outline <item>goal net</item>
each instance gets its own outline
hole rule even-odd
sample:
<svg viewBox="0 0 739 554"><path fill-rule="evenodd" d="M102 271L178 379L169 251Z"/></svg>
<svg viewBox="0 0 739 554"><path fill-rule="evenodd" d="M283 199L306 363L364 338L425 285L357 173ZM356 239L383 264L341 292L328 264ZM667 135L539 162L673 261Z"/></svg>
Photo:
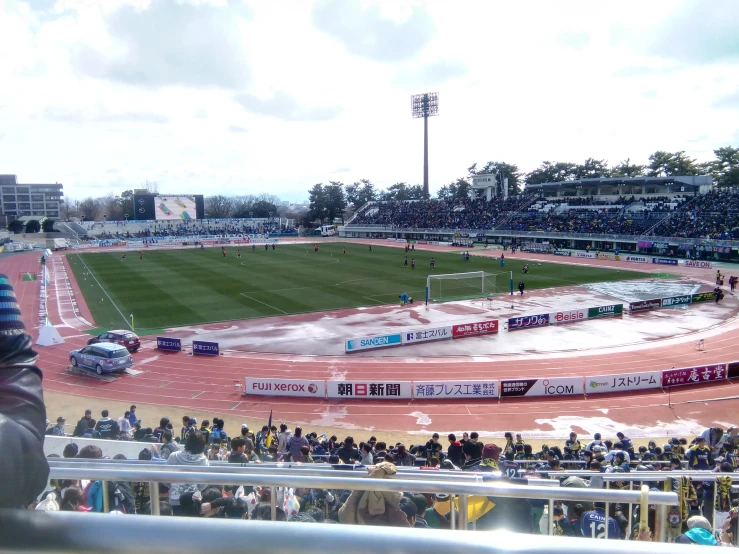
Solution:
<svg viewBox="0 0 739 554"><path fill-rule="evenodd" d="M505 293L512 278L512 272L490 273L479 271L462 273L429 275L427 279L427 302L441 302L491 296Z"/></svg>

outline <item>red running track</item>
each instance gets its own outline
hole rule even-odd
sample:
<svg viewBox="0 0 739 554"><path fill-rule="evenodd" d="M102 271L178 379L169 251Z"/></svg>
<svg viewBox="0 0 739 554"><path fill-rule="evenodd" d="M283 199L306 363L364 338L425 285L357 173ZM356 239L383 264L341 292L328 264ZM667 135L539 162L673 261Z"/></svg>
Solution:
<svg viewBox="0 0 739 554"><path fill-rule="evenodd" d="M472 430L496 434L507 430L524 431L529 436L552 434L566 435L570 428L583 434L612 427L627 430L633 436L662 436L676 432L691 433L711 424L727 425L739 407L739 384L728 381L708 386L676 388L672 393L647 391L625 395L603 395L552 400L529 399L473 401L389 400L323 400L271 397L242 397L233 385L248 376L322 380L341 375L348 379L500 378L591 375L663 369L723 362L739 358L739 325L727 324L718 335L708 339L706 351L695 351L691 337L676 345L673 341L655 341L637 351L598 350L587 353L561 353L550 356L507 356L491 361L477 361L465 358L419 359L335 357L327 356L313 357L276 354L228 352L217 360L158 352L151 341L145 341L135 357L135 368L144 372L108 383L66 373L69 350L83 346L89 336L82 333L87 326L74 317L62 290L56 291L53 265L48 296L49 316L67 342L61 346L39 347L45 389L75 395L135 403L209 410L216 414L262 419L271 408L279 419L289 422L347 428L407 431L449 431ZM12 279L27 327L36 337L40 282L16 280L20 272L39 271L39 253L13 255L0 260L0 270ZM82 317L93 321L70 271L69 276ZM707 271L680 267L680 272L697 279L711 279ZM577 260L581 264L618 265L614 262ZM515 255L537 260L537 255ZM540 258L552 263L551 257Z"/></svg>

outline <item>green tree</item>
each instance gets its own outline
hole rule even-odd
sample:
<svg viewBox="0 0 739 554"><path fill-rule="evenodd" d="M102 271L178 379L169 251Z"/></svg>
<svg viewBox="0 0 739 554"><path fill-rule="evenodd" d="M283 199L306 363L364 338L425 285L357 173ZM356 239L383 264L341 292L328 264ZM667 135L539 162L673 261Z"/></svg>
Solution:
<svg viewBox="0 0 739 554"><path fill-rule="evenodd" d="M54 220L47 217L46 217L41 220L41 228L43 232L48 233L53 232L54 230Z"/></svg>
<svg viewBox="0 0 739 554"><path fill-rule="evenodd" d="M645 165L630 164L630 158L628 158L612 168L611 173L611 177L625 177L630 178L644 175L646 167Z"/></svg>
<svg viewBox="0 0 739 554"><path fill-rule="evenodd" d="M573 180L575 177L576 164L563 162L554 162L544 161L541 166L526 175L526 184L537 184Z"/></svg>
<svg viewBox="0 0 739 554"><path fill-rule="evenodd" d="M672 174L670 172L673 167L674 154L663 151L657 151L649 156L648 175L652 177L669 176Z"/></svg>
<svg viewBox="0 0 739 554"><path fill-rule="evenodd" d="M91 197L87 198L78 204L78 213L80 217L84 220L91 221L95 221L99 206L99 204L96 200Z"/></svg>
<svg viewBox="0 0 739 554"><path fill-rule="evenodd" d="M22 233L25 227L23 223L19 220L18 221L17 219L12 221L8 224L8 231L15 234Z"/></svg>
<svg viewBox="0 0 739 554"><path fill-rule="evenodd" d="M514 164L509 164L505 162L496 162L488 161L479 173L498 173L498 179L499 195L503 195L502 188L506 177L508 180L509 195L516 195L521 193L522 187L522 175L518 167ZM476 167L476 164L471 167Z"/></svg>
<svg viewBox="0 0 739 554"><path fill-rule="evenodd" d="M124 217L128 216L128 219L134 219L133 202L133 190L127 190L121 193L120 198L121 209Z"/></svg>
<svg viewBox="0 0 739 554"><path fill-rule="evenodd" d="M699 170L696 164L696 160L687 156L684 151L679 151L673 154L672 163L669 168L671 176L680 175L699 175Z"/></svg>
<svg viewBox="0 0 739 554"><path fill-rule="evenodd" d="M40 224L38 220L33 219L26 222L25 227L25 232L28 233L37 233L41 230Z"/></svg>
<svg viewBox="0 0 739 554"><path fill-rule="evenodd" d="M351 207L354 212L368 202L372 201L376 201L378 196L374 186L368 179L362 179L361 180L345 186L345 199L348 207Z"/></svg>
<svg viewBox="0 0 739 554"><path fill-rule="evenodd" d="M714 164L715 171L714 176L720 186L736 186L739 179L739 148L735 148L731 146L726 146L713 151L716 157Z"/></svg>
<svg viewBox="0 0 739 554"><path fill-rule="evenodd" d="M343 223L343 216L347 206L347 202L344 192L344 183L331 181L324 187L325 201L325 212L327 220L326 223L333 223L334 219L340 219Z"/></svg>
<svg viewBox="0 0 739 554"><path fill-rule="evenodd" d="M610 171L606 160L598 160L591 158L587 158L584 163L576 166L574 172L576 179L585 179L602 178L610 176Z"/></svg>
<svg viewBox="0 0 739 554"><path fill-rule="evenodd" d="M327 217L327 195L322 183L318 183L309 190L309 209L307 213L307 218L311 225L316 222L323 223L325 218Z"/></svg>

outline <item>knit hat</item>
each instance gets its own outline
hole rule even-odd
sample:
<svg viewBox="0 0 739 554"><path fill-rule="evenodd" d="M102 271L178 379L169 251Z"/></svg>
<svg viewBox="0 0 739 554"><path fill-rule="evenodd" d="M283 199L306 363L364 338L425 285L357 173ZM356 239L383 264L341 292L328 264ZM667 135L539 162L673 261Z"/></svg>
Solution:
<svg viewBox="0 0 739 554"><path fill-rule="evenodd" d="M483 459L488 459L492 458L496 461L498 461L501 450L497 445L493 444L486 444L483 449L482 456Z"/></svg>
<svg viewBox="0 0 739 554"><path fill-rule="evenodd" d="M23 330L25 327L21 318L21 312L17 303L13 288L7 276L0 273L0 331L15 329Z"/></svg>

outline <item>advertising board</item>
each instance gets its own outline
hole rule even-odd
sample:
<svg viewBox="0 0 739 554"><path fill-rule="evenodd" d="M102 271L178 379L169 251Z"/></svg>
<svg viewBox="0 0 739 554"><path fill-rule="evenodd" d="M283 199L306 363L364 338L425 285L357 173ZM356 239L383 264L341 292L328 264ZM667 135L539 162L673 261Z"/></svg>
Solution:
<svg viewBox="0 0 739 554"><path fill-rule="evenodd" d="M515 380L501 380L500 384L501 398L506 397L537 396L564 396L584 394L583 377L577 377L569 378L562 378L523 379Z"/></svg>
<svg viewBox="0 0 739 554"><path fill-rule="evenodd" d="M452 327L450 326L443 327L435 328L411 331L405 331L401 334L402 338L402 344L409 344L439 340L452 339Z"/></svg>
<svg viewBox="0 0 739 554"><path fill-rule="evenodd" d="M692 303L708 301L715 301L715 294L711 291L709 292L705 292L693 294L691 298Z"/></svg>
<svg viewBox="0 0 739 554"><path fill-rule="evenodd" d="M157 336L157 349L162 350L169 351L173 351L177 352L182 350L181 344L181 340L178 338L161 337Z"/></svg>
<svg viewBox="0 0 739 554"><path fill-rule="evenodd" d="M496 380L468 380L452 381L446 380L444 381L414 381L413 385L414 399L427 398L498 398L498 392L499 382Z"/></svg>
<svg viewBox="0 0 739 554"><path fill-rule="evenodd" d="M724 364L712 365L687 368L666 370L662 371L662 387L687 385L722 380L726 378L727 374L727 366Z"/></svg>
<svg viewBox="0 0 739 554"><path fill-rule="evenodd" d="M662 379L662 371L649 371L651 372L632 373L621 375L605 375L589 376L585 377L585 390L586 394L593 394L642 390L661 387Z"/></svg>
<svg viewBox="0 0 739 554"><path fill-rule="evenodd" d="M406 399L410 399L412 395L412 382L408 381L335 381L331 380L327 382L327 398L386 398L391 399L395 398Z"/></svg>
<svg viewBox="0 0 739 554"><path fill-rule="evenodd" d="M664 308L690 304L692 299L692 295L686 295L664 298L661 300L662 304L661 308Z"/></svg>
<svg viewBox="0 0 739 554"><path fill-rule="evenodd" d="M453 338L458 338L477 335L497 333L499 329L498 320L493 320L489 321L482 321L478 322L455 325L452 328L452 334Z"/></svg>
<svg viewBox="0 0 739 554"><path fill-rule="evenodd" d="M349 339L345 340L345 352L349 353L358 351L374 349L400 345L401 343L401 334L395 334L372 336Z"/></svg>
<svg viewBox="0 0 739 554"><path fill-rule="evenodd" d="M250 395L285 396L323 398L325 395L325 382L321 380L276 379L268 378L246 378L245 389L245 394Z"/></svg>
<svg viewBox="0 0 739 554"><path fill-rule="evenodd" d="M589 258L593 259L597 257L595 253L587 252L575 252L572 257L583 258Z"/></svg>
<svg viewBox="0 0 739 554"><path fill-rule="evenodd" d="M514 318L509 318L507 322L508 329L509 331L513 330L540 327L545 326L549 324L549 314L541 314L537 315L526 316Z"/></svg>
<svg viewBox="0 0 739 554"><path fill-rule="evenodd" d="M572 323L586 320L588 317L588 309L581 309L579 310L570 310L555 312L549 314L549 321L550 325L555 325L559 324Z"/></svg>
<svg viewBox="0 0 739 554"><path fill-rule="evenodd" d="M712 268L712 262L707 261L689 260L682 261L682 265L689 267L697 268L708 269Z"/></svg>
<svg viewBox="0 0 739 554"><path fill-rule="evenodd" d="M662 258L652 258L652 263L654 264L669 265L678 265L678 260L676 259Z"/></svg>
<svg viewBox="0 0 739 554"><path fill-rule="evenodd" d="M629 304L629 312L631 313L656 309L662 308L662 299L652 299L650 300L645 300L641 301L633 302Z"/></svg>
<svg viewBox="0 0 739 554"><path fill-rule="evenodd" d="M217 342L193 341L192 344L192 350L193 354L200 355L204 355L219 356L219 345Z"/></svg>
<svg viewBox="0 0 739 554"><path fill-rule="evenodd" d="M639 256L625 255L627 256L622 256L622 259L627 262L638 263L650 263L651 259L644 256Z"/></svg>
<svg viewBox="0 0 739 554"><path fill-rule="evenodd" d="M588 310L588 318L597 318L615 316L621 316L623 313L623 304L618 304L614 305L609 305L590 308Z"/></svg>

